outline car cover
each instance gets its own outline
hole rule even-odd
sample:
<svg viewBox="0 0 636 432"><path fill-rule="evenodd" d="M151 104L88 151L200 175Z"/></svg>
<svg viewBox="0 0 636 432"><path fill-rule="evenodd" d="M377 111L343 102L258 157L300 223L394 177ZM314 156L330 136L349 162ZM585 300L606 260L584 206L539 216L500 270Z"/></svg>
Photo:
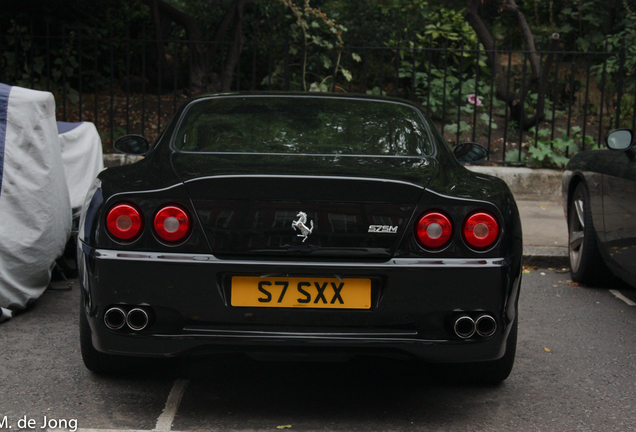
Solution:
<svg viewBox="0 0 636 432"><path fill-rule="evenodd" d="M55 259L62 254L71 230L71 207L68 187L66 181L55 116L55 102L52 93L32 90L0 84L0 295L1 321L10 317L12 312L24 308L42 294L49 284Z"/></svg>
<svg viewBox="0 0 636 432"><path fill-rule="evenodd" d="M74 220L78 218L87 193L99 172L104 168L102 146L101 139L94 124L90 122L69 123L65 122L57 122L60 145L66 178L69 190L71 206Z"/></svg>

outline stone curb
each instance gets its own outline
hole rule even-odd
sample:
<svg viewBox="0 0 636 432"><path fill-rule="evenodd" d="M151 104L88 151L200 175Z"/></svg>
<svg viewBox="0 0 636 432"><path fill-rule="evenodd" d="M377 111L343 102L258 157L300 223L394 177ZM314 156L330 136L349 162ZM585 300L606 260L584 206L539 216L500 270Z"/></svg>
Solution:
<svg viewBox="0 0 636 432"><path fill-rule="evenodd" d="M569 267L569 262L568 249L565 247L548 247L524 246L523 251L523 265L540 267L561 268Z"/></svg>
<svg viewBox="0 0 636 432"><path fill-rule="evenodd" d="M520 167L513 168L509 167L468 166L471 171L494 176L500 178L506 182L517 199L526 198L532 200L561 201L561 187L563 170L539 169Z"/></svg>

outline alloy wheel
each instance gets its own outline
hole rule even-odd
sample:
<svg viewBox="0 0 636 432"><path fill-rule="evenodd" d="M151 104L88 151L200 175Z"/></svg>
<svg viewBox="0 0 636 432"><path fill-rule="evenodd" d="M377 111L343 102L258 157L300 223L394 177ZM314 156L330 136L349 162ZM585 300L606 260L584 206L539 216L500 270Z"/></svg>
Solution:
<svg viewBox="0 0 636 432"><path fill-rule="evenodd" d="M585 210L584 197L579 192L573 199L569 214L569 246L570 264L573 272L577 272L580 266L585 237Z"/></svg>

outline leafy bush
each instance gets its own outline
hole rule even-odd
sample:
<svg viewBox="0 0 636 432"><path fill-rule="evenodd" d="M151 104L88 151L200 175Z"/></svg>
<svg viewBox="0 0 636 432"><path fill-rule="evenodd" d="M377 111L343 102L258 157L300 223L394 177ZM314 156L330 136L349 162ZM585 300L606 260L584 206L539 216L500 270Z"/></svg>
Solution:
<svg viewBox="0 0 636 432"><path fill-rule="evenodd" d="M63 94L74 103L79 100L79 93L69 85L78 75L78 54L72 42L75 33L70 34L72 40L65 43L56 44L47 51L39 44L34 43L32 36L28 31L27 27L11 20L11 27L6 31L5 44L12 49L2 52L2 65L5 72L1 78L2 82L17 86L39 90L46 90L58 94Z"/></svg>
<svg viewBox="0 0 636 432"><path fill-rule="evenodd" d="M273 73L267 76L262 80L262 84L270 86L274 84L282 87L285 83L285 66L289 69L290 89L308 91L328 91L332 88L336 74L341 74L347 81L351 81L352 77L350 70L344 68L341 63L344 43L342 38L343 34L347 30L344 26L337 24L323 12L316 8L311 7L308 0L304 0L304 7L299 7L290 0L280 0L292 14L285 15L291 22L289 26L288 53L288 62L282 61L277 64ZM356 61L361 61L360 56L351 52L351 57Z"/></svg>
<svg viewBox="0 0 636 432"><path fill-rule="evenodd" d="M488 137L491 131L498 128L498 126L491 117L489 113L491 110L486 107L482 99L477 95L469 93L466 97L466 104L461 106L460 110L466 120L460 120L459 123L451 124L445 126L445 131L456 135L458 143L465 141L477 141L481 137ZM468 80L464 86L465 90L474 89L474 80ZM502 108L503 102L493 100L495 111ZM491 91L488 86L484 86L480 89L487 94Z"/></svg>
<svg viewBox="0 0 636 432"><path fill-rule="evenodd" d="M536 129L531 130L532 135L537 137L536 145L528 147L527 153L511 150L506 153L506 161L513 162L517 162L521 153L521 162L525 162L529 167L550 168L564 168L570 158L581 150L579 143L583 142L586 148L597 149L598 147L594 142L593 138L587 135L583 138L580 127L575 126L571 128L569 136L567 130L560 128L557 129L561 135L560 137L551 138L552 134L552 130L548 128Z"/></svg>

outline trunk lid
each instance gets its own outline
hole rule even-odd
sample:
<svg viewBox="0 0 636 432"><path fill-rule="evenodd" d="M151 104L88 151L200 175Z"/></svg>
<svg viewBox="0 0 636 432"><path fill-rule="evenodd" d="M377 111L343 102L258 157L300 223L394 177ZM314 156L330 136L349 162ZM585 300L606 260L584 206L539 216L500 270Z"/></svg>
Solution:
<svg viewBox="0 0 636 432"><path fill-rule="evenodd" d="M185 184L214 255L220 258L307 259L372 259L385 260L392 256L408 226L417 203L436 166L431 160L420 157L380 157L241 154L203 154L175 153L172 159L173 167Z"/></svg>

